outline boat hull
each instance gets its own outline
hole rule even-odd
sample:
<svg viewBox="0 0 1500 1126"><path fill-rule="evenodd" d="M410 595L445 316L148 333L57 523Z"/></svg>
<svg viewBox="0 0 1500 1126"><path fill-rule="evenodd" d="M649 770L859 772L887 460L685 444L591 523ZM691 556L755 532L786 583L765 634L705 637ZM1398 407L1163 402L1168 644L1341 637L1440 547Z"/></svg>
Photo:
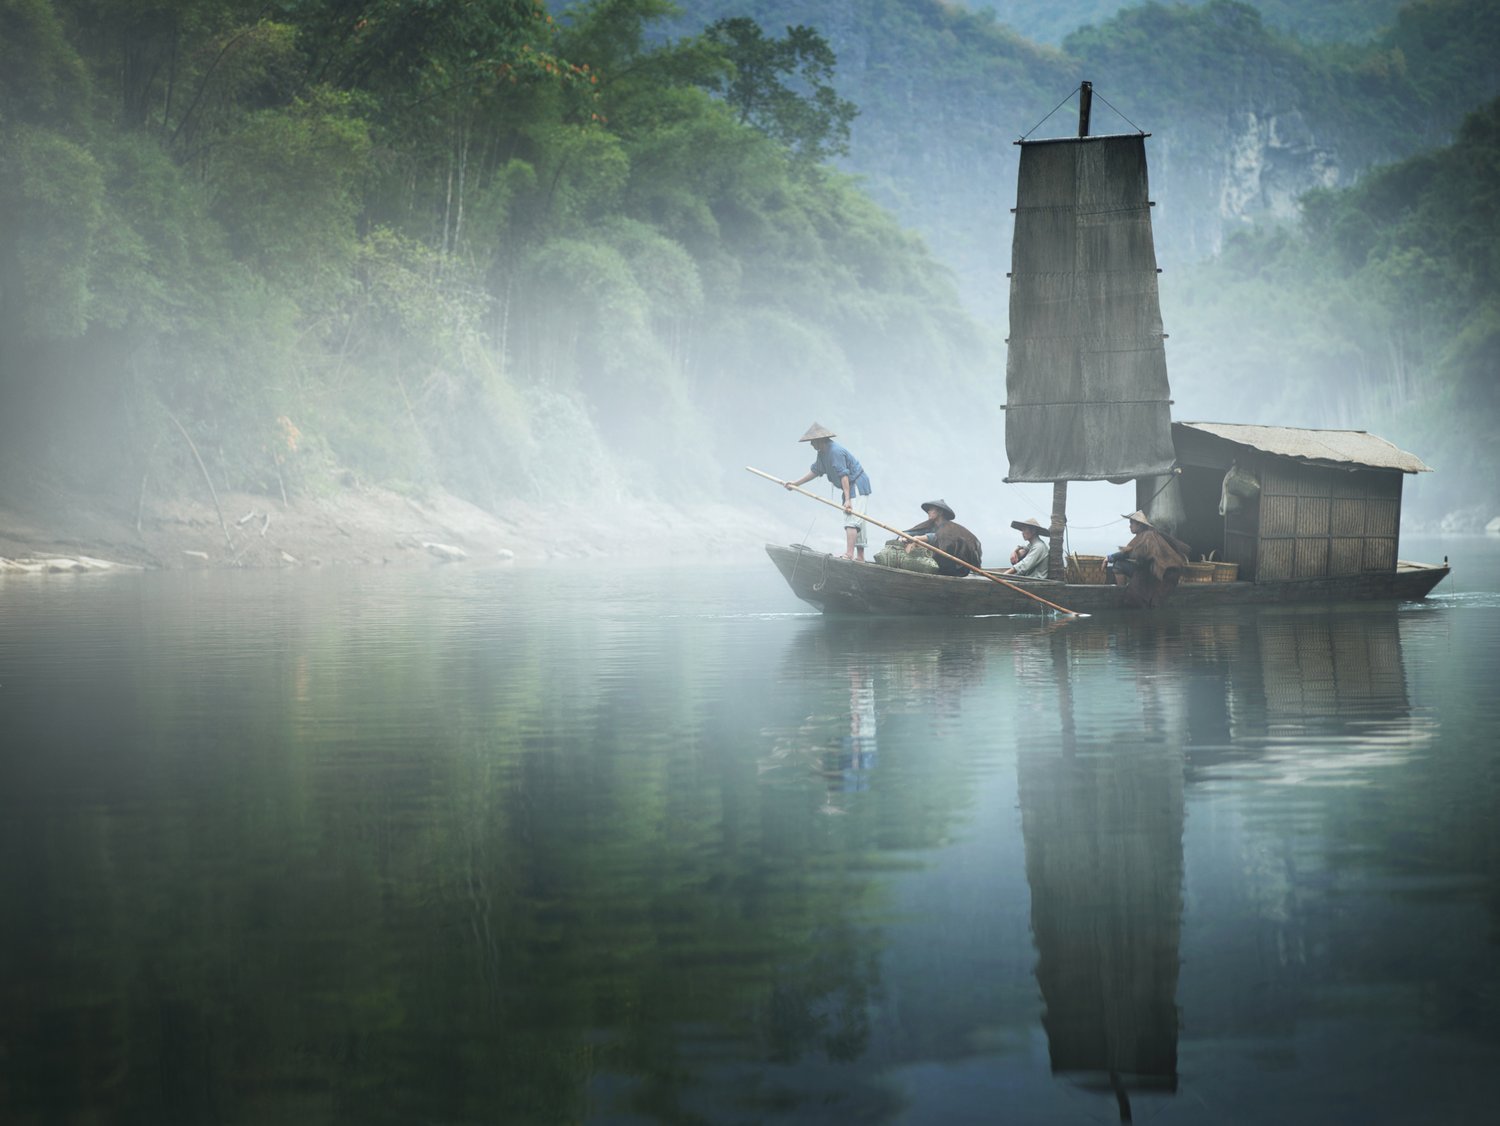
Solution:
<svg viewBox="0 0 1500 1126"><path fill-rule="evenodd" d="M1052 612L1050 607L1008 586L975 576L959 578L896 569L814 551L802 545L767 545L767 552L797 597L827 614L858 615L972 616ZM1409 601L1424 598L1449 572L1449 565L1400 562L1394 572L1330 578L1260 583L1248 582L1180 583L1167 602L1172 608L1194 608L1226 605L1363 600ZM1125 602L1124 588L1093 584L1072 584L1043 580L1015 584L1050 602L1074 612L1091 614L1135 610Z"/></svg>

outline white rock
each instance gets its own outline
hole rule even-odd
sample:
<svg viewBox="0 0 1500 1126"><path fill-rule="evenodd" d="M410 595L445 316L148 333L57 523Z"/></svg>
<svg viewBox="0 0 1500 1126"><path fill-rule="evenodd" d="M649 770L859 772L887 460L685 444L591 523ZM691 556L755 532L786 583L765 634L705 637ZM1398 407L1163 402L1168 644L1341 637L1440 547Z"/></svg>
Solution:
<svg viewBox="0 0 1500 1126"><path fill-rule="evenodd" d="M111 561L80 555L77 559L90 570L144 570L140 565Z"/></svg>
<svg viewBox="0 0 1500 1126"><path fill-rule="evenodd" d="M1485 533L1493 535L1500 535L1500 515L1489 521L1485 526Z"/></svg>
<svg viewBox="0 0 1500 1126"><path fill-rule="evenodd" d="M469 556L463 549L450 545L432 542L423 542L422 547L439 559L446 562L466 560Z"/></svg>

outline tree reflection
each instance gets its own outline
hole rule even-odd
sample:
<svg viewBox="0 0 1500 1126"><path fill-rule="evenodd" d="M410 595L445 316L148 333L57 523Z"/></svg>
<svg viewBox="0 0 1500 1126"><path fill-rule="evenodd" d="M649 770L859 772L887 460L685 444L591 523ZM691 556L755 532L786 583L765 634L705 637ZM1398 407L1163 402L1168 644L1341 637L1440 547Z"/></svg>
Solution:
<svg viewBox="0 0 1500 1126"><path fill-rule="evenodd" d="M983 662L973 642L932 640L889 662L857 636L798 637L786 659L793 704L764 695L704 695L722 653L691 629L670 635L651 661L637 655L650 631L581 617L561 624L510 622L500 643L448 656L441 639L462 636L468 606L456 601L393 610L373 640L329 606L284 606L265 660L244 661L237 648L136 651L108 709L77 715L64 747L49 714L43 755L8 776L31 799L5 819L0 874L15 906L0 934L0 1118L178 1121L578 1121L598 1111L684 1117L723 1061L849 1063L867 1053L883 942L875 920L886 850L944 840L964 800L953 760L934 759L910 789L879 787L878 729L889 708L954 710ZM795 784L757 785L757 757L768 738L795 744ZM184 607L173 638L214 628L201 607ZM839 662L837 679L810 675L828 659ZM815 816L837 802L847 817ZM226 630L242 611L226 602Z"/></svg>

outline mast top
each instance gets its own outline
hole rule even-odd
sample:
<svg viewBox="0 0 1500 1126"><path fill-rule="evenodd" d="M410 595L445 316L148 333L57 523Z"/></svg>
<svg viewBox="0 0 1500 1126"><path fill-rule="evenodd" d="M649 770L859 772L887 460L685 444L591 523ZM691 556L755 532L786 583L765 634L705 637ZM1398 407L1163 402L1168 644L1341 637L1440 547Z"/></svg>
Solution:
<svg viewBox="0 0 1500 1126"><path fill-rule="evenodd" d="M1034 142L1029 141L1031 134L1035 132L1076 94L1079 98L1079 119L1076 137L1060 138L1047 138L1047 140L1073 140L1094 139L1091 133L1091 115L1093 96L1093 85L1091 81L1083 80L1075 91L1070 91L1045 117L1013 143L1020 145ZM1151 135L1138 127L1105 99L1105 104L1127 123L1136 129L1136 135L1143 136Z"/></svg>

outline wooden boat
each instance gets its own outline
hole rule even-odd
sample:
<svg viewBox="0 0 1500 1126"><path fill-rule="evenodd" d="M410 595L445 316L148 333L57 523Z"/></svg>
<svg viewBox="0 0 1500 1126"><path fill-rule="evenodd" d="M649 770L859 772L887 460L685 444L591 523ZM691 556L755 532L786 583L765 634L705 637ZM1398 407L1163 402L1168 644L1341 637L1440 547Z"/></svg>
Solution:
<svg viewBox="0 0 1500 1126"><path fill-rule="evenodd" d="M978 616L1046 612L1048 608L1011 588L974 576L961 578L897 569L819 552L802 545L767 545L765 549L797 597L826 613L864 615ZM1424 598L1449 571L1447 563L1437 565L1400 561L1393 570L1354 576L1296 580L1215 582L1179 585L1166 604L1172 608L1195 608L1224 605L1359 600L1411 600ZM1071 610L1090 614L1127 609L1124 587L1038 580L1015 583Z"/></svg>
<svg viewBox="0 0 1500 1126"><path fill-rule="evenodd" d="M1176 606L1422 598L1450 571L1447 564L1404 563L1397 558L1403 476L1430 470L1417 457L1365 432L1172 420L1147 177L1145 134L1089 135L1090 83L1081 84L1078 137L1016 141L1021 147L1012 257L1005 436L1010 482L1053 484L1049 573L1063 576L1068 481L1136 482L1136 506L1158 527L1190 545L1190 559L1209 558L1233 567L1235 581L1180 583L1167 602ZM798 597L830 613L966 615L1045 611L1047 606L985 577L952 578L848 561L798 547L766 547ZM1124 590L1098 584L1039 581L1024 586L1052 603L1086 614L1128 608Z"/></svg>

